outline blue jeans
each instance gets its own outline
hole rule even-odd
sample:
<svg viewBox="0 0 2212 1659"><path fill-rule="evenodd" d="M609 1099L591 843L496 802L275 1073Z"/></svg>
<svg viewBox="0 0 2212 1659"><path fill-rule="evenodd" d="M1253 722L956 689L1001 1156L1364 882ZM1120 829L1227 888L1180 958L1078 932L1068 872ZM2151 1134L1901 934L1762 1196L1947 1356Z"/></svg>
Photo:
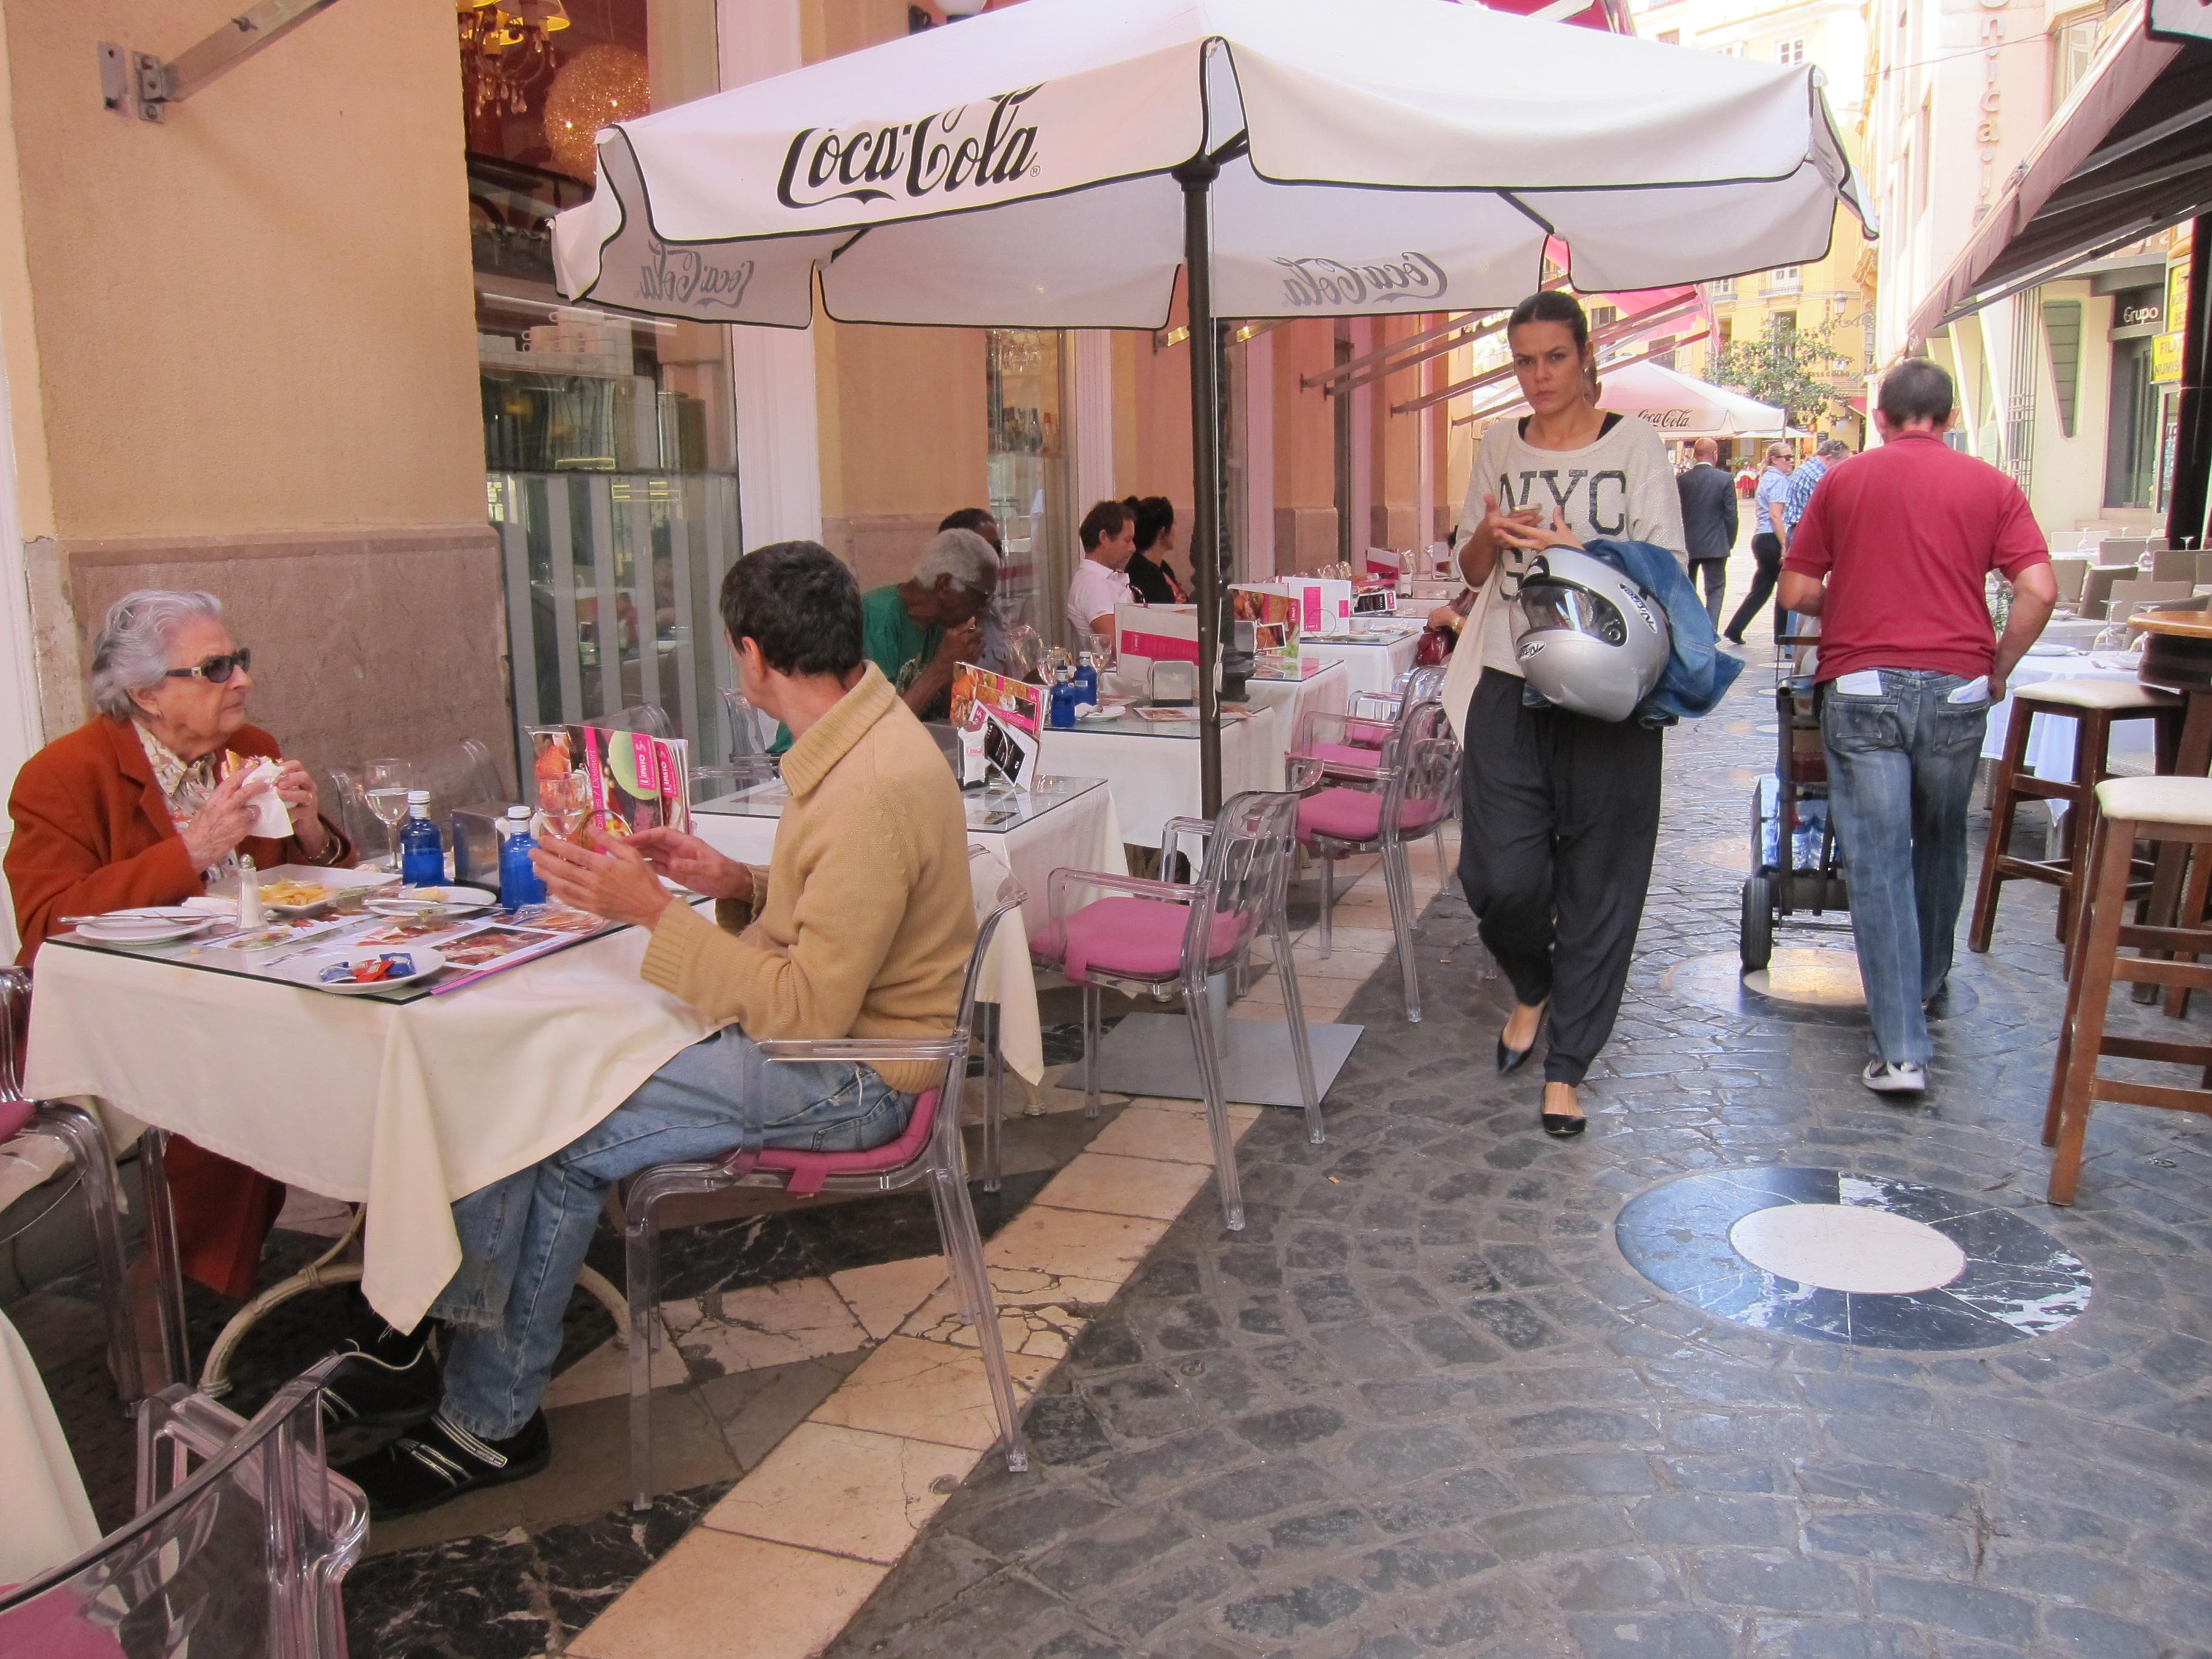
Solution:
<svg viewBox="0 0 2212 1659"><path fill-rule="evenodd" d="M866 1150L896 1139L907 1124L915 1097L897 1092L866 1066L840 1064L771 1064L734 1024L677 1054L603 1121L557 1153L458 1200L453 1210L465 1260L431 1310L456 1327L444 1370L443 1413L480 1438L503 1438L520 1431L537 1409L561 1346L564 1315L610 1183L657 1164L710 1158L744 1146L832 1151Z"/></svg>
<svg viewBox="0 0 2212 1659"><path fill-rule="evenodd" d="M1893 1064L1925 1064L1932 1054L1923 1008L1942 988L1953 960L1954 936L1964 893L1967 856L1966 819L1989 703L1985 696L1963 704L1948 699L1966 680L1928 670L1884 670L1880 695L1850 695L1827 684L1822 718L1832 820L1845 866L1856 947L1878 1057Z"/></svg>

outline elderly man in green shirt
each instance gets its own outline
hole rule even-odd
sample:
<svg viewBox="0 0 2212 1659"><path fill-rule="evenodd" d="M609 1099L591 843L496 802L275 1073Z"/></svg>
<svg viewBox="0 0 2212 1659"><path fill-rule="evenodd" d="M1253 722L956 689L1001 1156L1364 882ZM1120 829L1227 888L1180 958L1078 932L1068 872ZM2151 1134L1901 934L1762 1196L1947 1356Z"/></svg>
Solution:
<svg viewBox="0 0 2212 1659"><path fill-rule="evenodd" d="M999 570L999 557L987 539L971 529L940 530L925 547L908 580L870 590L862 596L863 651L919 719L941 718L948 713L952 675L957 663L979 661L982 648L981 619L994 600ZM769 752L779 756L790 745L790 733L780 726Z"/></svg>

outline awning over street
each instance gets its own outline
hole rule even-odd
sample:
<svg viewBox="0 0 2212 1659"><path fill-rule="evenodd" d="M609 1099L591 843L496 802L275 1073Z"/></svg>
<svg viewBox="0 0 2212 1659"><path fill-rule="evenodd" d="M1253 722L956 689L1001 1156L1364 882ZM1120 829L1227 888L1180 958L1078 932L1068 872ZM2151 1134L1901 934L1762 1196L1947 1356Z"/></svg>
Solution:
<svg viewBox="0 0 2212 1659"><path fill-rule="evenodd" d="M2132 243L2212 209L2212 45L2154 40L2142 33L2141 3L2136 0L2125 22L2057 113L1957 258L1915 310L1908 331L1916 344L1955 318L2054 276L2075 263Z"/></svg>

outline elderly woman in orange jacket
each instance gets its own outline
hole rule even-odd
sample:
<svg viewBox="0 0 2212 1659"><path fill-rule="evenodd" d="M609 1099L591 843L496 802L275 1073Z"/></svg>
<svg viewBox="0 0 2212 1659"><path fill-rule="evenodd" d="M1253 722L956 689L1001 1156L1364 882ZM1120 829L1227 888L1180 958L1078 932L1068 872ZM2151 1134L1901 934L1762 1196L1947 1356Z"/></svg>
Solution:
<svg viewBox="0 0 2212 1659"><path fill-rule="evenodd" d="M9 804L14 831L3 861L27 966L62 917L131 906L173 904L235 872L241 854L265 869L285 863L349 864L352 851L341 834L319 816L316 784L297 761L283 761L273 787L286 807L293 834L280 842L251 836L258 789L241 767L224 776L224 755L278 758L275 739L244 720L250 653L235 643L211 594L148 590L127 595L111 608L94 644L89 689L95 717L40 750L19 771ZM173 1136L168 1163L183 1269L194 1279L229 1297L251 1295L261 1248L283 1201L282 1183Z"/></svg>

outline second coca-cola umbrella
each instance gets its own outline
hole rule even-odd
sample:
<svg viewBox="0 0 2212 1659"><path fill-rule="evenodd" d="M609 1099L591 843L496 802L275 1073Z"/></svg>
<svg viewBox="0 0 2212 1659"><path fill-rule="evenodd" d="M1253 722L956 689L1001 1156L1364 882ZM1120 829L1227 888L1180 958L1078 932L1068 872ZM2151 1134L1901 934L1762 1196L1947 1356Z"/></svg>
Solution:
<svg viewBox="0 0 2212 1659"><path fill-rule="evenodd" d="M1024 4L870 48L609 128L599 135L599 190L555 223L556 267L565 295L619 309L702 321L806 327L818 280L824 313L842 321L1033 328L1164 327L1178 272L1188 276L1196 501L1191 550L1200 623L1200 747L1206 811L1219 805L1219 741L1212 671L1218 644L1220 455L1214 319L1500 308L1538 287L1547 236L1566 243L1578 289L1646 289L1814 261L1827 250L1838 202L1866 216L1813 67L1765 64L1432 0L1027 0Z"/></svg>

